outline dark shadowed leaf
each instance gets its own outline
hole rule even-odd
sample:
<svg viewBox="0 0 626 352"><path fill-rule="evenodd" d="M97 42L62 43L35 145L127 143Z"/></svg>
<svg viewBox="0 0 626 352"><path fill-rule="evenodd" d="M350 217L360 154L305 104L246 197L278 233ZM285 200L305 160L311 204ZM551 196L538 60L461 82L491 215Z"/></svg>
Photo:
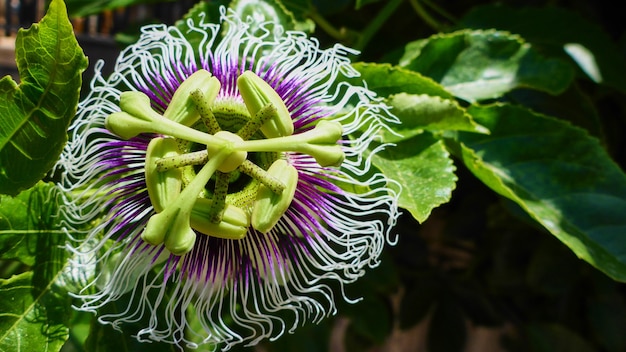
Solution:
<svg viewBox="0 0 626 352"><path fill-rule="evenodd" d="M626 219L623 214L626 207L626 175L611 159L595 138L589 136L586 131L559 120L534 113L524 108L507 105L493 105L483 107L473 106L467 111L481 124L490 129L491 135L484 135L459 132L459 154L466 166L490 188L520 205L526 212L570 248L577 255L616 280L626 281Z"/></svg>

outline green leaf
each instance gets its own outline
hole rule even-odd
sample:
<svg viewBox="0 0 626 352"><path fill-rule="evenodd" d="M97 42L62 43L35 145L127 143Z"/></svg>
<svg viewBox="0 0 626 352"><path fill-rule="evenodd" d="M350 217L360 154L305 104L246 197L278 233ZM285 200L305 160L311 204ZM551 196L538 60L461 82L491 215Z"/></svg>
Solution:
<svg viewBox="0 0 626 352"><path fill-rule="evenodd" d="M0 198L0 259L13 258L18 259L31 267L32 271L25 272L6 280L0 280L0 351L59 351L68 336L69 315L71 310L69 297L67 293L70 288L74 289L74 279L67 270L67 253L63 246L66 240L66 233L61 230L57 209L60 203L58 190L51 184L41 183L12 199L6 196Z"/></svg>
<svg viewBox="0 0 626 352"><path fill-rule="evenodd" d="M467 167L490 188L520 205L526 212L566 245L578 256L616 280L626 281L626 242L623 237L626 232L626 219L623 214L626 207L626 176L607 154L596 139L589 136L587 132L563 121L534 113L521 107L505 105L493 105L485 107L471 106L468 111L476 120L491 131L490 136L462 132L458 134L459 148L458 153Z"/></svg>
<svg viewBox="0 0 626 352"><path fill-rule="evenodd" d="M69 330L67 326L70 310L70 304L68 296L53 292L53 281L42 289L33 283L36 279L33 272L26 272L6 280L0 280L0 351L28 352L33 351L59 351L67 338Z"/></svg>
<svg viewBox="0 0 626 352"><path fill-rule="evenodd" d="M85 17L91 15L102 13L102 12L119 8L133 6L131 5L147 4L163 2L172 2L175 0L66 0L67 7L72 18L73 17Z"/></svg>
<svg viewBox="0 0 626 352"><path fill-rule="evenodd" d="M385 97L400 93L415 94L424 94L432 96L437 96L448 99L452 99L454 97L440 85L431 79L417 72L412 71L396 66L392 66L388 64L364 63L353 63L354 68L361 73L361 77L354 79L355 83L360 83L361 79L367 83L367 87L375 92L380 96Z"/></svg>
<svg viewBox="0 0 626 352"><path fill-rule="evenodd" d="M535 45L551 48L565 54L566 45L573 54L572 59L593 79L593 70L597 70L600 77L600 82L617 88L626 93L626 60L623 55L616 54L623 50L596 24L590 22L579 14L562 8L553 7L541 8L526 8L503 6L499 5L476 6L460 21L459 25L466 28L495 28L519 34ZM579 53L573 52L571 48L577 48ZM591 62L584 62L586 57Z"/></svg>
<svg viewBox="0 0 626 352"><path fill-rule="evenodd" d="M478 31L462 30L454 33L438 34L429 38L409 43L403 56L400 61L401 66L433 78L456 96L470 102L480 100L497 98L516 88L530 88L556 95L564 91L572 82L574 75L573 67L568 62L558 59L547 59L542 57L527 43L521 37L505 32L492 30Z"/></svg>
<svg viewBox="0 0 626 352"><path fill-rule="evenodd" d="M65 237L65 232L56 228L52 222L58 206L56 189L53 185L39 182L36 186L21 193L17 197L0 196L0 259L16 259L29 266L34 266L38 252L38 239L47 236Z"/></svg>
<svg viewBox="0 0 626 352"><path fill-rule="evenodd" d="M424 133L390 147L374 155L372 160L375 166L388 177L399 182L402 187L402 191L399 198L399 206L409 211L420 223L426 220L434 208L450 200L452 191L455 187L457 178L454 173L455 168L442 141L434 138L429 133Z"/></svg>
<svg viewBox="0 0 626 352"><path fill-rule="evenodd" d="M385 102L392 107L392 113L400 120L400 124L390 126L396 134L386 130L383 135L384 142L396 142L407 139L421 133L425 130L432 131L457 130L484 133L490 132L485 128L475 123L470 115L454 100L440 98L427 95L421 95L401 93L390 96Z"/></svg>
<svg viewBox="0 0 626 352"><path fill-rule="evenodd" d="M34 24L29 30L19 30L16 40L16 51L17 65L22 83L18 86L10 76L5 76L0 82L0 193L14 195L27 188L32 186L44 176L56 162L67 139L67 128L76 111L82 79L81 74L87 65L87 60L77 43L62 0L53 0L46 15L39 24Z"/></svg>

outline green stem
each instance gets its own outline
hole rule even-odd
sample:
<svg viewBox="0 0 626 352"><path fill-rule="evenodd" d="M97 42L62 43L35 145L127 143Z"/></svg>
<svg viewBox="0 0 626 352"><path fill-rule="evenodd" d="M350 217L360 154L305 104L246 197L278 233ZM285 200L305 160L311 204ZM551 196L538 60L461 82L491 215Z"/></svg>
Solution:
<svg viewBox="0 0 626 352"><path fill-rule="evenodd" d="M419 0L409 0L410 3L419 16L423 19L426 24L427 24L437 32L441 31L441 27L442 27L436 19L434 19L422 5Z"/></svg>
<svg viewBox="0 0 626 352"><path fill-rule="evenodd" d="M440 15L452 23L456 23L457 19L451 14L445 10L445 9L429 0L422 0L424 4L426 4Z"/></svg>
<svg viewBox="0 0 626 352"><path fill-rule="evenodd" d="M387 20L396 10L403 0L390 0L377 15L362 32L357 43L353 47L357 50L362 51L367 45L372 38L384 24Z"/></svg>
<svg viewBox="0 0 626 352"><path fill-rule="evenodd" d="M333 38L339 41L343 41L345 38L344 32L336 28L316 11L312 11L309 13L309 17L324 31Z"/></svg>

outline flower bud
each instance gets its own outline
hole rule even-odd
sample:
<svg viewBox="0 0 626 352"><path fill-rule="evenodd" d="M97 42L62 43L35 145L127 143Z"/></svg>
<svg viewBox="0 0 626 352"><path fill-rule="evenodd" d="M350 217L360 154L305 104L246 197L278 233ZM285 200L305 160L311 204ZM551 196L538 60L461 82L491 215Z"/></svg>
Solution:
<svg viewBox="0 0 626 352"><path fill-rule="evenodd" d="M156 212L160 212L180 194L181 190L181 185L182 173L180 169L176 168L169 169L165 171L157 171L157 161L163 158L178 156L177 142L171 138L154 138L149 143L146 154L145 173L146 185L151 203Z"/></svg>
<svg viewBox="0 0 626 352"><path fill-rule="evenodd" d="M291 135L294 131L294 127L291 115L280 96L268 83L251 71L246 71L238 77L237 83L240 93L249 112L253 116L270 103L276 108L276 111L270 119L261 126L260 131L268 138L272 138Z"/></svg>
<svg viewBox="0 0 626 352"><path fill-rule="evenodd" d="M208 71L201 69L190 76L180 85L174 94L163 116L171 120L187 126L191 126L199 120L200 114L191 96L192 91L199 89L203 96L210 105L217 96L221 87L219 80L211 75Z"/></svg>
<svg viewBox="0 0 626 352"><path fill-rule="evenodd" d="M190 217L190 223L192 228L201 233L211 236L228 239L241 239L245 237L247 233L247 229L250 223L250 219L244 211L238 207L227 204L223 212L222 219L218 224L211 221L211 208L213 201L205 198L198 198L192 210Z"/></svg>
<svg viewBox="0 0 626 352"><path fill-rule="evenodd" d="M274 162L267 171L272 177L281 181L286 187L281 193L275 193L268 187L262 184L259 186L251 217L251 226L262 233L268 233L277 223L288 208L294 197L296 188L298 181L298 173L296 168L289 164L284 160L281 159Z"/></svg>
<svg viewBox="0 0 626 352"><path fill-rule="evenodd" d="M233 171L238 167L246 160L247 156L247 152L243 151L234 151L219 165L217 169L222 172L227 173ZM243 142L243 139L235 134L227 131L218 131L214 136L230 142ZM221 149L212 145L207 145L208 155L209 159L216 155Z"/></svg>

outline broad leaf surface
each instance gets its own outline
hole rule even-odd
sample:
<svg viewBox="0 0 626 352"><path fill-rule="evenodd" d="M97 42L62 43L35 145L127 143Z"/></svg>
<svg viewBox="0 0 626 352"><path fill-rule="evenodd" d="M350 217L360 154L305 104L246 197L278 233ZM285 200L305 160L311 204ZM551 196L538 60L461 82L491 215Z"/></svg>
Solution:
<svg viewBox="0 0 626 352"><path fill-rule="evenodd" d="M562 93L573 80L574 70L572 65L563 60L542 57L527 43L521 37L505 32L492 30L478 31L465 30L447 34L438 34L429 38L409 43L399 65L432 78L458 97L470 102L497 98L516 88L530 88L554 94Z"/></svg>
<svg viewBox="0 0 626 352"><path fill-rule="evenodd" d="M29 266L34 266L36 258L38 242L41 237L51 236L64 237L65 233L60 230L55 229L51 222L58 206L58 199L53 185L40 183L34 187L21 193L17 197L0 196L0 259L16 259Z"/></svg>
<svg viewBox="0 0 626 352"><path fill-rule="evenodd" d="M427 132L401 142L393 147L388 147L373 156L373 164L388 177L400 183L403 188L399 198L399 206L407 210L420 222L425 221L434 208L449 201L451 197L451 192L455 187L457 178L454 173L455 168L442 141L433 137Z"/></svg>
<svg viewBox="0 0 626 352"><path fill-rule="evenodd" d="M50 281L47 285L32 272L26 272L6 280L0 280L0 351L9 351L22 352L41 351L46 352L59 351L67 338L68 330L67 324L70 312L70 306L69 297L63 292L55 292L54 280Z"/></svg>
<svg viewBox="0 0 626 352"><path fill-rule="evenodd" d="M591 55L572 55L573 60L594 80L592 69L597 68L600 78L600 82L619 88L622 92L626 92L626 57L618 54L624 51L596 24L590 22L581 15L571 11L556 7L536 8L529 7L525 8L503 6L486 5L475 7L460 21L459 25L468 28L494 28L510 31L521 35L530 42L544 46L551 47L563 55L565 47L572 48L571 43L576 48L582 49L581 53L586 53Z"/></svg>
<svg viewBox="0 0 626 352"><path fill-rule="evenodd" d="M21 81L19 87L9 75L0 80L0 193L14 195L20 191L32 186L44 176L56 162L67 139L67 128L76 111L82 79L81 74L88 64L75 38L63 1L55 0L50 3L48 12L41 22L33 25L29 30L19 30L16 40L16 59Z"/></svg>
<svg viewBox="0 0 626 352"><path fill-rule="evenodd" d="M480 123L491 130L490 135L459 132L460 156L467 167L490 188L517 203L531 216L565 244L578 256L616 280L626 281L626 219L623 214L626 207L626 176L607 154L596 139L589 136L587 132L562 121L533 113L523 108L506 105L495 105L484 107L471 106L469 113Z"/></svg>
<svg viewBox="0 0 626 352"><path fill-rule="evenodd" d="M54 185L41 183L36 186L19 194L15 199L5 196L0 197L0 259L17 259L29 266L33 270L18 275L6 280L0 280L0 351L59 351L68 336L68 322L70 311L70 302L67 293L69 286L76 284L67 272L67 252L63 247L67 238L65 232L61 230L56 215L61 200L58 192Z"/></svg>
<svg viewBox="0 0 626 352"><path fill-rule="evenodd" d="M441 85L429 78L419 73L396 66L392 66L388 64L366 63L359 62L352 65L362 75L353 83L358 84L364 80L368 88L372 90L382 97L387 97L391 95L400 93L415 94L425 94L449 99L453 98L452 94L445 90Z"/></svg>
<svg viewBox="0 0 626 352"><path fill-rule="evenodd" d="M395 142L413 137L425 130L432 131L457 130L484 133L488 133L487 129L475 123L470 115L454 100L447 99L426 95L421 95L400 93L395 95L390 96L385 102L392 107L392 113L400 120L400 124L392 126L395 134L385 131L383 137L384 142Z"/></svg>

